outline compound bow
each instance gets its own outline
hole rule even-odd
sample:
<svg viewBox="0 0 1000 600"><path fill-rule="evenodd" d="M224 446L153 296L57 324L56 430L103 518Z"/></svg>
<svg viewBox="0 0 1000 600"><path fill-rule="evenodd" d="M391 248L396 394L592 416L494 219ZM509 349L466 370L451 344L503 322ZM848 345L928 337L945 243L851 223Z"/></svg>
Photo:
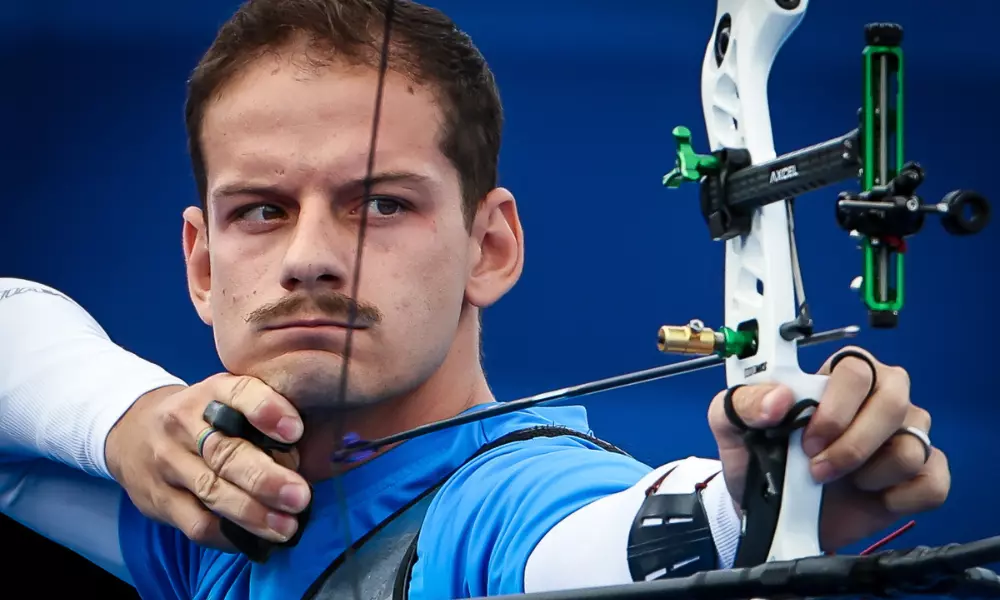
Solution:
<svg viewBox="0 0 1000 600"><path fill-rule="evenodd" d="M824 390L827 377L803 372L798 363L798 347L854 336L855 326L814 333L796 253L793 222L793 197L847 180L860 180L860 193L840 192L835 212L838 225L860 241L864 274L854 283L867 307L871 327L894 328L903 305L905 239L921 230L926 214L939 215L947 232L958 235L979 233L988 222L990 205L978 193L957 189L936 203L926 203L915 193L925 174L917 163L904 162L902 28L888 23L867 25L862 56L864 78L859 127L844 135L802 150L775 157L766 84L777 52L804 17L809 0L718 0L715 27L704 56L701 91L711 153L702 155L693 151L688 128L675 127L676 167L662 179L670 189L692 181L700 185L701 210L712 239L725 242L725 326L712 330L696 320L684 326L663 326L657 339L661 352L705 355L699 358L553 391L431 424L373 441L348 440L340 456L359 457L385 446L450 427L522 409L724 364L728 386L778 381L790 387L798 400L793 422L775 431L753 432L746 438L752 458L744 501L744 528L734 568L703 572L686 577L595 588L510 596L537 600L706 597L715 600L761 597L930 594L957 597L1000 597L1000 577L981 566L1000 561L1000 536L965 544L851 556L824 556L819 545L819 521L823 487L812 480L801 442L803 428ZM241 414L214 404L205 418L221 430L272 449L287 450L253 429ZM388 0L369 168L370 178L394 4ZM265 559L270 547L226 521L223 530L252 558ZM365 225L363 220L359 242L359 265ZM342 379L346 382L348 351Z"/></svg>

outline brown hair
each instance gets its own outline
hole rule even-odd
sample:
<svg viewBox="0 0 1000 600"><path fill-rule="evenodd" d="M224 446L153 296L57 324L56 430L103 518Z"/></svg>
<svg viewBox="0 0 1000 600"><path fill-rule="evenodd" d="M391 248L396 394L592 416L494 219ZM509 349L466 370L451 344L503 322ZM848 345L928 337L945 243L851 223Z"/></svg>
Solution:
<svg viewBox="0 0 1000 600"><path fill-rule="evenodd" d="M493 74L471 39L440 11L408 0L395 0L391 24L389 67L435 90L443 116L439 147L459 173L466 223L470 226L479 203L497 184L497 170L503 120L502 108ZM225 23L190 77L185 112L189 149L194 175L203 207L207 199L206 169L200 141L202 124L207 106L241 70L268 52L280 51L303 37L310 47L323 51L323 58L377 66L381 57L384 27L389 0L249 0ZM317 68L323 65L318 57L308 57Z"/></svg>

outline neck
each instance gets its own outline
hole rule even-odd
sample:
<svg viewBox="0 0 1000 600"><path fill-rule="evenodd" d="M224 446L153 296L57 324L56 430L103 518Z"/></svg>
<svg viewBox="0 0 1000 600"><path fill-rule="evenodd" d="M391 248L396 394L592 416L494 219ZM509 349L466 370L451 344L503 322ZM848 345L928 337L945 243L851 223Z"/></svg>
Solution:
<svg viewBox="0 0 1000 600"><path fill-rule="evenodd" d="M478 343L478 322L463 323L445 360L433 375L412 391L368 406L360 407L338 414L338 421L327 419L321 422L306 422L306 433L298 446L300 461L299 471L308 481L322 480L364 463L334 464L330 458L338 447L338 437L350 431L365 440L373 440L457 415L474 406L495 401L479 360ZM465 314L462 319L478 319L473 315ZM378 450L385 452L392 446Z"/></svg>

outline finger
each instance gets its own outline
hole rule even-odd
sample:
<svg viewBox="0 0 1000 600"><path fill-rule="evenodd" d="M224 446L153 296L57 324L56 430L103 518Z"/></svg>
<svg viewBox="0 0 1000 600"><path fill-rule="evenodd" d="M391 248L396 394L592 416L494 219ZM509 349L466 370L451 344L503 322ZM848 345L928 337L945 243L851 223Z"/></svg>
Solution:
<svg viewBox="0 0 1000 600"><path fill-rule="evenodd" d="M176 486L190 491L193 496L212 512L228 519L257 536L276 542L284 542L291 538L297 528L297 520L288 514L272 510L256 500L243 490L228 481L209 468L197 455L180 453L167 473L167 479Z"/></svg>
<svg viewBox="0 0 1000 600"><path fill-rule="evenodd" d="M882 495L884 504L887 510L898 515L907 515L934 509L940 507L946 500L950 491L951 477L947 458L944 453L937 448L933 448L927 463L918 475L911 479L885 491Z"/></svg>
<svg viewBox="0 0 1000 600"><path fill-rule="evenodd" d="M227 481L249 494L258 501L275 510L291 513L298 513L305 509L310 499L310 490L304 478L294 471L278 463L267 453L245 440L227 436L221 432L209 430L209 434L205 437L201 449L201 458L207 467ZM196 436L194 446L187 449L197 457L197 441L204 436L204 432Z"/></svg>
<svg viewBox="0 0 1000 600"><path fill-rule="evenodd" d="M795 399L791 389L784 385L770 384L760 384L740 387L731 393L733 411L736 418L750 428L760 428L771 427L779 424L795 403ZM721 449L746 447L742 437L744 430L725 411L725 398L728 391L719 393L713 400L709 409L709 424Z"/></svg>
<svg viewBox="0 0 1000 600"><path fill-rule="evenodd" d="M185 490L171 489L157 501L166 517L166 521L176 527L189 539L199 545L228 552L233 552L237 550L221 531L219 517L213 514L202 505L198 500Z"/></svg>
<svg viewBox="0 0 1000 600"><path fill-rule="evenodd" d="M855 471L871 458L902 425L910 407L908 379L902 369L886 368L880 372L876 392L860 409L853 421L840 437L812 459L811 470L814 478L821 482L829 482Z"/></svg>
<svg viewBox="0 0 1000 600"><path fill-rule="evenodd" d="M297 442L303 433L303 423L298 413L289 401L260 380L252 377L224 374L211 377L205 382L210 386L212 398L242 413L252 425L266 435L283 442L290 443Z"/></svg>
<svg viewBox="0 0 1000 600"><path fill-rule="evenodd" d="M818 373L830 376L820 401L803 434L803 450L811 459L825 449L846 431L858 413L862 405L868 398L869 392L876 383L872 367L862 359L852 356L846 356L834 363L840 353L831 356ZM877 369L879 364L867 351L851 347L843 351L855 351L867 357Z"/></svg>
<svg viewBox="0 0 1000 600"><path fill-rule="evenodd" d="M860 490L872 492L886 490L913 478L923 471L927 457L926 451L922 442L911 435L903 434L896 434L877 452L873 458L852 476L853 484ZM912 405L903 426L915 427L929 434L931 423L930 413L921 408Z"/></svg>

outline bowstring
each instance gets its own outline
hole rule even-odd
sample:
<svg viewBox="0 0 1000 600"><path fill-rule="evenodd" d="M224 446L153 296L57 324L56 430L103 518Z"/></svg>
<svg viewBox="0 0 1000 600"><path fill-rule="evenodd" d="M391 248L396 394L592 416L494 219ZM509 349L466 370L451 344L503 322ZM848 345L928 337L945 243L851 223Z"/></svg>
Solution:
<svg viewBox="0 0 1000 600"><path fill-rule="evenodd" d="M340 387L336 403L343 403L335 413L341 415L347 407L348 377L353 338L358 315L358 304L362 257L368 220L368 205L371 200L376 146L384 91L384 83L388 70L390 38L396 0L387 0L384 17L384 27L379 59L376 93L367 163L363 184L362 208L350 294L351 298L340 381ZM359 574L354 561L353 538L349 522L350 513L342 477L345 464L337 459L334 463L335 486L342 519L345 543L343 568L347 571L355 600L361 600ZM336 418L334 430L335 442L334 456L341 457L345 455L345 443L346 435L343 418Z"/></svg>

